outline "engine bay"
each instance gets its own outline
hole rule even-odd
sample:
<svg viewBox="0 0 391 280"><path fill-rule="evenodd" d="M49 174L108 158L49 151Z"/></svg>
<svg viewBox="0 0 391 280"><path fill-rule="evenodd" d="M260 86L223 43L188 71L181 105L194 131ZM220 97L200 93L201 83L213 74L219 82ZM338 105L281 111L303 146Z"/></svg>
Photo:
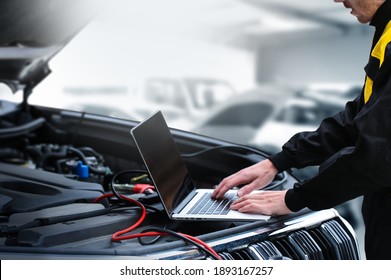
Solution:
<svg viewBox="0 0 391 280"><path fill-rule="evenodd" d="M8 115L2 119L1 136L3 143L0 148L0 252L3 258L122 258L175 259L314 259L359 259L357 245L353 230L333 209L321 212L302 211L288 216L274 217L267 221L239 222L175 221L168 218L134 144L130 139L129 130L136 123L92 115L41 108L32 108L33 118L22 124L17 124L16 119L20 119L20 113ZM265 157L263 152L248 147L236 145L180 131L171 131L197 186L211 188L226 176ZM290 174L286 172L277 175L267 189L284 189L292 187L297 180ZM336 233L342 236L342 241L333 237ZM305 253L310 245L312 254ZM37 125L37 119L45 120Z"/></svg>

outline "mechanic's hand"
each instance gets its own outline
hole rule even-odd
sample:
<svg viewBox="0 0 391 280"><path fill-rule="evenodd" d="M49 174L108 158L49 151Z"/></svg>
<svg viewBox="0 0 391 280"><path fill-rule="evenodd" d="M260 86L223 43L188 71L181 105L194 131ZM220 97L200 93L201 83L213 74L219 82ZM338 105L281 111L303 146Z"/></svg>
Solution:
<svg viewBox="0 0 391 280"><path fill-rule="evenodd" d="M285 201L285 197L287 190L281 191L267 191L247 194L233 202L231 206L231 210L236 210L240 212L247 213L252 213L263 214L272 216L277 215L285 215L293 212L286 206Z"/></svg>
<svg viewBox="0 0 391 280"><path fill-rule="evenodd" d="M237 195L240 197L253 191L254 190L261 189L271 183L278 172L276 168L270 160L266 159L258 163L246 168L241 170L234 174L223 179L218 186L217 186L212 194L212 198L222 198L227 191L232 188L236 186L244 184L244 186L238 191Z"/></svg>

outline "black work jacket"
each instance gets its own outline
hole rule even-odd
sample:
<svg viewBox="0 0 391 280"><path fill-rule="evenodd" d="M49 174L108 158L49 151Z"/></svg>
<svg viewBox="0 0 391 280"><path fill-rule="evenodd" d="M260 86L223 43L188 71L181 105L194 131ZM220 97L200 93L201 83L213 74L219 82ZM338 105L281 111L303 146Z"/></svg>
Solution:
<svg viewBox="0 0 391 280"><path fill-rule="evenodd" d="M358 98L346 104L345 110L334 116L324 120L316 131L296 134L284 145L282 152L269 157L279 171L313 165L320 165L319 174L313 178L297 184L287 192L285 199L287 206L293 211L297 211L305 207L315 210L319 210L333 207L341 203L359 196L372 193L391 192L391 42L391 1L387 1L378 9L370 24L376 27L369 61L365 69L367 75L363 91Z"/></svg>

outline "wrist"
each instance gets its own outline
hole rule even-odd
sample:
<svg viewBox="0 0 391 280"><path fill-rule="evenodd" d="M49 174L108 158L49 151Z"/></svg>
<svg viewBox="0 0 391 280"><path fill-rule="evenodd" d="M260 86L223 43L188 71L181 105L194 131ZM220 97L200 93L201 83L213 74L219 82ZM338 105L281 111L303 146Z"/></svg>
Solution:
<svg viewBox="0 0 391 280"><path fill-rule="evenodd" d="M279 172L277 168L274 164L270 159L266 159L264 162L265 165L266 163L267 170L268 170L275 175Z"/></svg>

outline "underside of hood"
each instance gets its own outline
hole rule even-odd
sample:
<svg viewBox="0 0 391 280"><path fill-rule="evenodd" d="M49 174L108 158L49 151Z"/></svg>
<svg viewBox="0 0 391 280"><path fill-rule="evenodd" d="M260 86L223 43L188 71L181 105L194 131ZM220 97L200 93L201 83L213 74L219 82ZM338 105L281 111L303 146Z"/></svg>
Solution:
<svg viewBox="0 0 391 280"><path fill-rule="evenodd" d="M51 72L48 65L49 60L73 38L93 17L97 13L98 9L97 1L91 0L2 0L0 3L0 82L7 84L13 91L24 90L26 99L31 90Z"/></svg>

